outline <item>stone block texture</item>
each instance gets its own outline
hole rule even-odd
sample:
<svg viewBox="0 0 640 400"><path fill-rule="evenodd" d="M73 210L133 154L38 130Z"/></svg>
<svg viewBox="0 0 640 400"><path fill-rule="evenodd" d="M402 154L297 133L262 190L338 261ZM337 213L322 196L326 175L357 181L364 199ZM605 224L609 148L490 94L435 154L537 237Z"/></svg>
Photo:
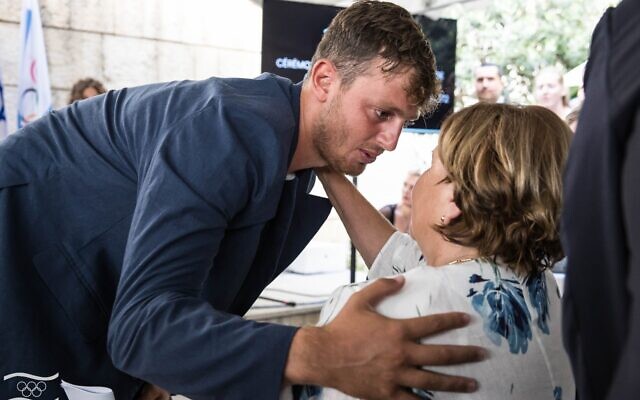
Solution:
<svg viewBox="0 0 640 400"><path fill-rule="evenodd" d="M202 79L212 76L254 77L260 73L262 14L261 2L253 0L70 0L38 0L43 24L54 109L66 105L71 87L78 79L93 77L103 82L109 90L155 82L190 79ZM20 48L19 29L22 0L0 0L0 68L5 89L5 105L10 133L16 128L16 103Z"/></svg>

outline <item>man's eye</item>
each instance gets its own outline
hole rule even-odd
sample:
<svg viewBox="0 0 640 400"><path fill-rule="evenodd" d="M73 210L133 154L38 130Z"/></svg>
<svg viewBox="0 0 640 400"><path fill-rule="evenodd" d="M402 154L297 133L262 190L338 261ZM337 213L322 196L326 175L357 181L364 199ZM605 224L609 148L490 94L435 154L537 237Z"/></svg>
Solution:
<svg viewBox="0 0 640 400"><path fill-rule="evenodd" d="M387 121L391 116L392 115L388 112L381 110L377 110L376 108L375 112L378 119L383 121Z"/></svg>

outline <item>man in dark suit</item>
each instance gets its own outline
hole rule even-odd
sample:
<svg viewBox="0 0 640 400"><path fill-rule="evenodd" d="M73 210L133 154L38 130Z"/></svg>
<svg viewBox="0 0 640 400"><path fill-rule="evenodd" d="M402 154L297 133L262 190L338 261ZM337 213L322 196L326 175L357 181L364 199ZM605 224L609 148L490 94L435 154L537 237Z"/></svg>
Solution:
<svg viewBox="0 0 640 400"><path fill-rule="evenodd" d="M590 55L585 74L586 97L571 150L565 175L563 227L564 246L569 261L564 296L564 340L571 357L579 400L636 399L640 390L640 297L640 190L640 78L637 71L640 60L640 2L624 0L615 8L607 11L594 31Z"/></svg>
<svg viewBox="0 0 640 400"><path fill-rule="evenodd" d="M465 391L474 389L473 380L437 375L415 368L422 365L455 363L480 359L482 353L476 348L435 346L409 352L419 337L466 324L466 316L453 314L393 322L370 311L376 302L400 288L400 281L383 280L361 292L333 323L321 328L297 328L247 321L241 318L261 292L297 255L321 225L330 210L329 202L308 195L314 168L328 165L356 176L383 151L395 148L402 125L430 109L436 96L434 61L428 42L407 11L390 3L364 1L354 4L336 17L319 45L306 81L299 84L268 74L254 80L213 78L197 82L174 82L113 91L75 104L35 121L0 144L0 360L3 395L25 398L24 390L46 391L46 398L65 395L52 383L61 378L74 384L110 386L118 399L132 399L148 393L144 381L193 398L237 399L277 399L282 383L306 383L335 387L344 392L368 398L409 396L404 387Z"/></svg>

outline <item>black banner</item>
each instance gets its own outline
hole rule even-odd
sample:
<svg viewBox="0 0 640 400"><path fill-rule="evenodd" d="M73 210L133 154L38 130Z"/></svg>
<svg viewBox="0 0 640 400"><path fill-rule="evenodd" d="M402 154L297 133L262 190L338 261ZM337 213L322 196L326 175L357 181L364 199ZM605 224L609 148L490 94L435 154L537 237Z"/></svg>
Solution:
<svg viewBox="0 0 640 400"><path fill-rule="evenodd" d="M333 18L342 8L330 6L279 0L263 0L262 72L271 72L298 82L303 79L310 66L311 59L324 32ZM441 82L442 90L439 107L434 113L418 121L409 130L420 132L427 130L438 130L445 116L452 112L454 103L455 75L456 21L444 19L432 20L424 16L414 16L430 41L437 61L438 78Z"/></svg>

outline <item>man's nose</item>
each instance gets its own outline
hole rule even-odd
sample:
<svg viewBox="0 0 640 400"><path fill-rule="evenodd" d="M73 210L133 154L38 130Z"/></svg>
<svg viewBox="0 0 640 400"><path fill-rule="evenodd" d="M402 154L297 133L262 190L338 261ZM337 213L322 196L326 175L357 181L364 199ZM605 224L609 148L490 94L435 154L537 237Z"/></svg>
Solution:
<svg viewBox="0 0 640 400"><path fill-rule="evenodd" d="M386 151L392 151L396 148L402 128L404 123L391 123L385 126L383 131L378 134L377 140L379 145Z"/></svg>

